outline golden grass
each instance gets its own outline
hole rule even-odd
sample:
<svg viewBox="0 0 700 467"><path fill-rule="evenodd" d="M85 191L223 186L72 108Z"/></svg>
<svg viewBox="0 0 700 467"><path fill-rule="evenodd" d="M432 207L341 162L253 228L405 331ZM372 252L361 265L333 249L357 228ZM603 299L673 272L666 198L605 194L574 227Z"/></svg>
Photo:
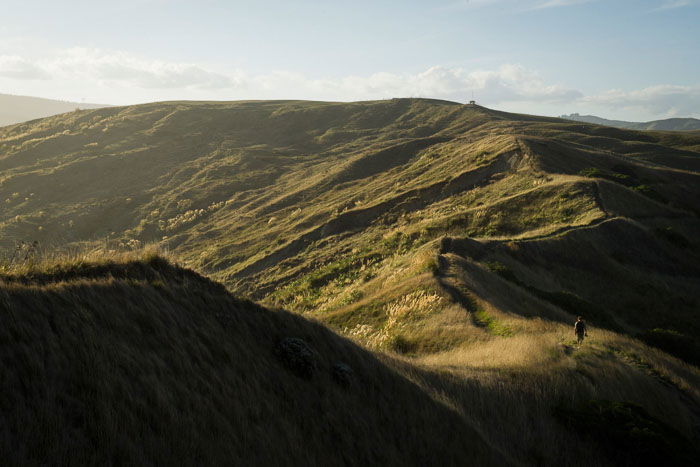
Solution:
<svg viewBox="0 0 700 467"><path fill-rule="evenodd" d="M564 429L555 415L557 407L577 407L589 400L604 400L632 402L646 409L649 413L674 427L692 440L697 415L691 409L699 400L700 371L631 339L603 330L591 329L588 338L580 348L576 347L570 327L534 319L521 323L524 334L472 342L446 352L423 356L411 362L442 376L414 375L415 380L436 397L443 398L479 429L491 445L509 454L511 458L527 464L564 465L607 465L604 453L591 450L578 434ZM635 355L636 360L627 359L622 352Z"/></svg>
<svg viewBox="0 0 700 467"><path fill-rule="evenodd" d="M131 249L115 249L86 245L56 250L47 250L39 247L28 255L20 254L16 258L0 260L0 280L3 276L10 277L31 276L35 274L54 274L60 271L77 270L86 266L91 267L135 261L149 262L156 258L174 261L174 256L166 249L156 243L143 246L139 245Z"/></svg>

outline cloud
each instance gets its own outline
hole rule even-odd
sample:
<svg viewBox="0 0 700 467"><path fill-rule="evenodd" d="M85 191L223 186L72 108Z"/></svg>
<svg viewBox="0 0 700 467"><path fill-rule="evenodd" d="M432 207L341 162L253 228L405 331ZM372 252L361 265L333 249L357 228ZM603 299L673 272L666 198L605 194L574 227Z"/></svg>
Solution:
<svg viewBox="0 0 700 467"><path fill-rule="evenodd" d="M106 52L96 49L74 48L62 52L53 60L46 64L47 68L63 75L76 75L111 83L117 83L144 88L167 89L186 88L190 87L208 89L219 89L231 87L235 84L234 78L223 74L210 71L194 64L169 62L143 59L123 52Z"/></svg>
<svg viewBox="0 0 700 467"><path fill-rule="evenodd" d="M0 55L0 76L14 79L31 80L43 80L50 79L51 75L40 66L22 57L11 55Z"/></svg>
<svg viewBox="0 0 700 467"><path fill-rule="evenodd" d="M691 6L698 2L695 0L665 0L661 5L656 8L656 10L667 10L680 8L684 7Z"/></svg>
<svg viewBox="0 0 700 467"><path fill-rule="evenodd" d="M624 110L666 117L678 116L697 115L700 108L700 85L689 86L671 85L658 85L632 91L612 90L600 94L584 97L581 101L588 104L592 104L618 110Z"/></svg>
<svg viewBox="0 0 700 467"><path fill-rule="evenodd" d="M20 80L75 80L98 81L104 83L155 89L175 89L190 88L213 89L230 88L236 84L235 77L207 70L194 64L169 62L143 59L123 52L107 52L96 49L74 48L58 51L53 57L34 60L18 56L0 55L0 76Z"/></svg>
<svg viewBox="0 0 700 467"><path fill-rule="evenodd" d="M470 100L473 91L479 100L492 105L508 101L529 102L563 102L582 96L578 91L558 85L547 84L535 73L519 65L502 65L498 70L483 70L469 71L459 68L450 68L435 66L416 74L399 74L384 72L375 73L367 76L349 76L338 79L310 79L300 74L281 72L247 78L249 91L256 90L266 98L289 98L291 93L296 97L329 100L344 100L377 99L405 96L438 98L459 101Z"/></svg>
<svg viewBox="0 0 700 467"><path fill-rule="evenodd" d="M587 3L590 3L598 0L549 0L542 2L538 3L533 6L532 9L542 9L560 7L570 6Z"/></svg>
<svg viewBox="0 0 700 467"><path fill-rule="evenodd" d="M550 8L563 7L593 2L599 0L509 0L463 0L449 4L441 9L446 10L458 10L479 8L507 4L511 4L513 11L523 12L524 11L538 10Z"/></svg>
<svg viewBox="0 0 700 467"><path fill-rule="evenodd" d="M56 52L51 58L32 61L19 57L0 57L0 75L16 79L51 79L55 81L83 82L88 85L97 83L108 87L137 88L151 90L199 90L215 94L220 91L246 98L286 98L293 97L338 100L372 99L401 96L422 96L466 101L473 91L482 99L494 103L509 101L541 101L554 102L573 99L581 95L577 91L557 85L546 84L536 73L519 65L507 64L495 70L468 70L436 66L411 75L380 72L364 76L349 76L338 78L311 78L302 74L283 71L254 75L238 70L223 73L210 70L198 65L146 59L122 52L108 52L94 49L74 48Z"/></svg>
<svg viewBox="0 0 700 467"><path fill-rule="evenodd" d="M367 75L353 75L341 77L315 77L284 70L260 74L254 74L241 70L216 71L204 65L148 59L123 52L81 48L54 51L51 57L35 59L13 55L0 55L0 79L25 93L78 99L89 95L91 101L110 103L125 103L177 99L300 99L346 101L382 99L396 97L428 97L464 102L471 99L473 92L477 101L485 105L536 113L545 109L553 114L565 107L576 110L583 108L592 112L661 117L680 115L697 115L700 108L700 84L686 86L662 84L637 90L611 90L587 96L577 89L548 81L532 70L519 64L505 64L495 69L471 69L437 66L413 73L379 72Z"/></svg>

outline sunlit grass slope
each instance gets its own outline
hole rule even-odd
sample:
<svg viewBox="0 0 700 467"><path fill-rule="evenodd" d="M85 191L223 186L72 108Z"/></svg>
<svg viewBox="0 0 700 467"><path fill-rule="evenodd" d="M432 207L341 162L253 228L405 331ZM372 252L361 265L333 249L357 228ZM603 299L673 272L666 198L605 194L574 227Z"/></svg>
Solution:
<svg viewBox="0 0 700 467"><path fill-rule="evenodd" d="M112 248L158 241L187 264L219 280L237 292L297 311L328 310L341 302L325 303L343 291L343 301L356 301L362 292L359 286L398 254L413 255L417 248L444 237L524 241L546 237L550 256L559 257L558 246L576 249L580 240L591 250L588 268L557 267L547 280L535 273L531 286L550 292L566 291L614 316L604 323L635 334L662 332L659 341L700 337L696 315L700 272L698 251L700 191L700 141L694 133L637 132L568 121L498 112L480 107L423 99L397 99L388 101L345 103L285 101L245 102L174 102L77 112L0 129L0 240L8 251L16 241L37 241L46 248L90 242ZM604 288L596 287L600 272L606 276ZM557 241L564 234L574 242ZM633 269L632 278L619 272Z"/></svg>

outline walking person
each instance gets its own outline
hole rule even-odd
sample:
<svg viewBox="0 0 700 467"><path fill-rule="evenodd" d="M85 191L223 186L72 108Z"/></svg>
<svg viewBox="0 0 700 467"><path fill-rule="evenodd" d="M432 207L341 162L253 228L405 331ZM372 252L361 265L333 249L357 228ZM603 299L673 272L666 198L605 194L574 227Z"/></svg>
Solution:
<svg viewBox="0 0 700 467"><path fill-rule="evenodd" d="M580 347L584 339L587 335L586 325L582 317L578 316L577 320L574 326L574 331L577 338L577 342Z"/></svg>

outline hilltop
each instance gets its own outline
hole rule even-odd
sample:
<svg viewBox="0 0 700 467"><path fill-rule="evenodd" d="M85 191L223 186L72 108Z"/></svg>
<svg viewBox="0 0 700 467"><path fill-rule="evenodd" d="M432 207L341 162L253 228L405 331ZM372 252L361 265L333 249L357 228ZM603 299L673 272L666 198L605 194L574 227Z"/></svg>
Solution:
<svg viewBox="0 0 700 467"><path fill-rule="evenodd" d="M269 308L289 310L322 323L367 351L392 354L379 358L450 409L490 447L514 463L572 465L579 453L597 453L582 464L631 464L645 458L680 464L676 447L700 440L698 323L700 279L700 136L695 133L641 132L423 99L349 103L286 101L240 102L171 102L81 111L0 129L0 237L10 257L16 242L37 240L40 249L98 248L117 251L155 242L184 264L227 286L228 293L252 299ZM570 325L579 313L588 319L591 335L582 349L575 346ZM634 438L641 429L649 438Z"/></svg>
<svg viewBox="0 0 700 467"><path fill-rule="evenodd" d="M611 120L591 115L580 115L575 113L568 115L562 115L561 118L570 120L628 129L639 130L676 131L685 131L700 130L700 120L695 118L671 118L646 122L632 122L616 120Z"/></svg>
<svg viewBox="0 0 700 467"><path fill-rule="evenodd" d="M25 96L21 96L5 94L0 94L0 126L8 125L74 111L77 109L92 109L106 107L105 105L72 102Z"/></svg>

